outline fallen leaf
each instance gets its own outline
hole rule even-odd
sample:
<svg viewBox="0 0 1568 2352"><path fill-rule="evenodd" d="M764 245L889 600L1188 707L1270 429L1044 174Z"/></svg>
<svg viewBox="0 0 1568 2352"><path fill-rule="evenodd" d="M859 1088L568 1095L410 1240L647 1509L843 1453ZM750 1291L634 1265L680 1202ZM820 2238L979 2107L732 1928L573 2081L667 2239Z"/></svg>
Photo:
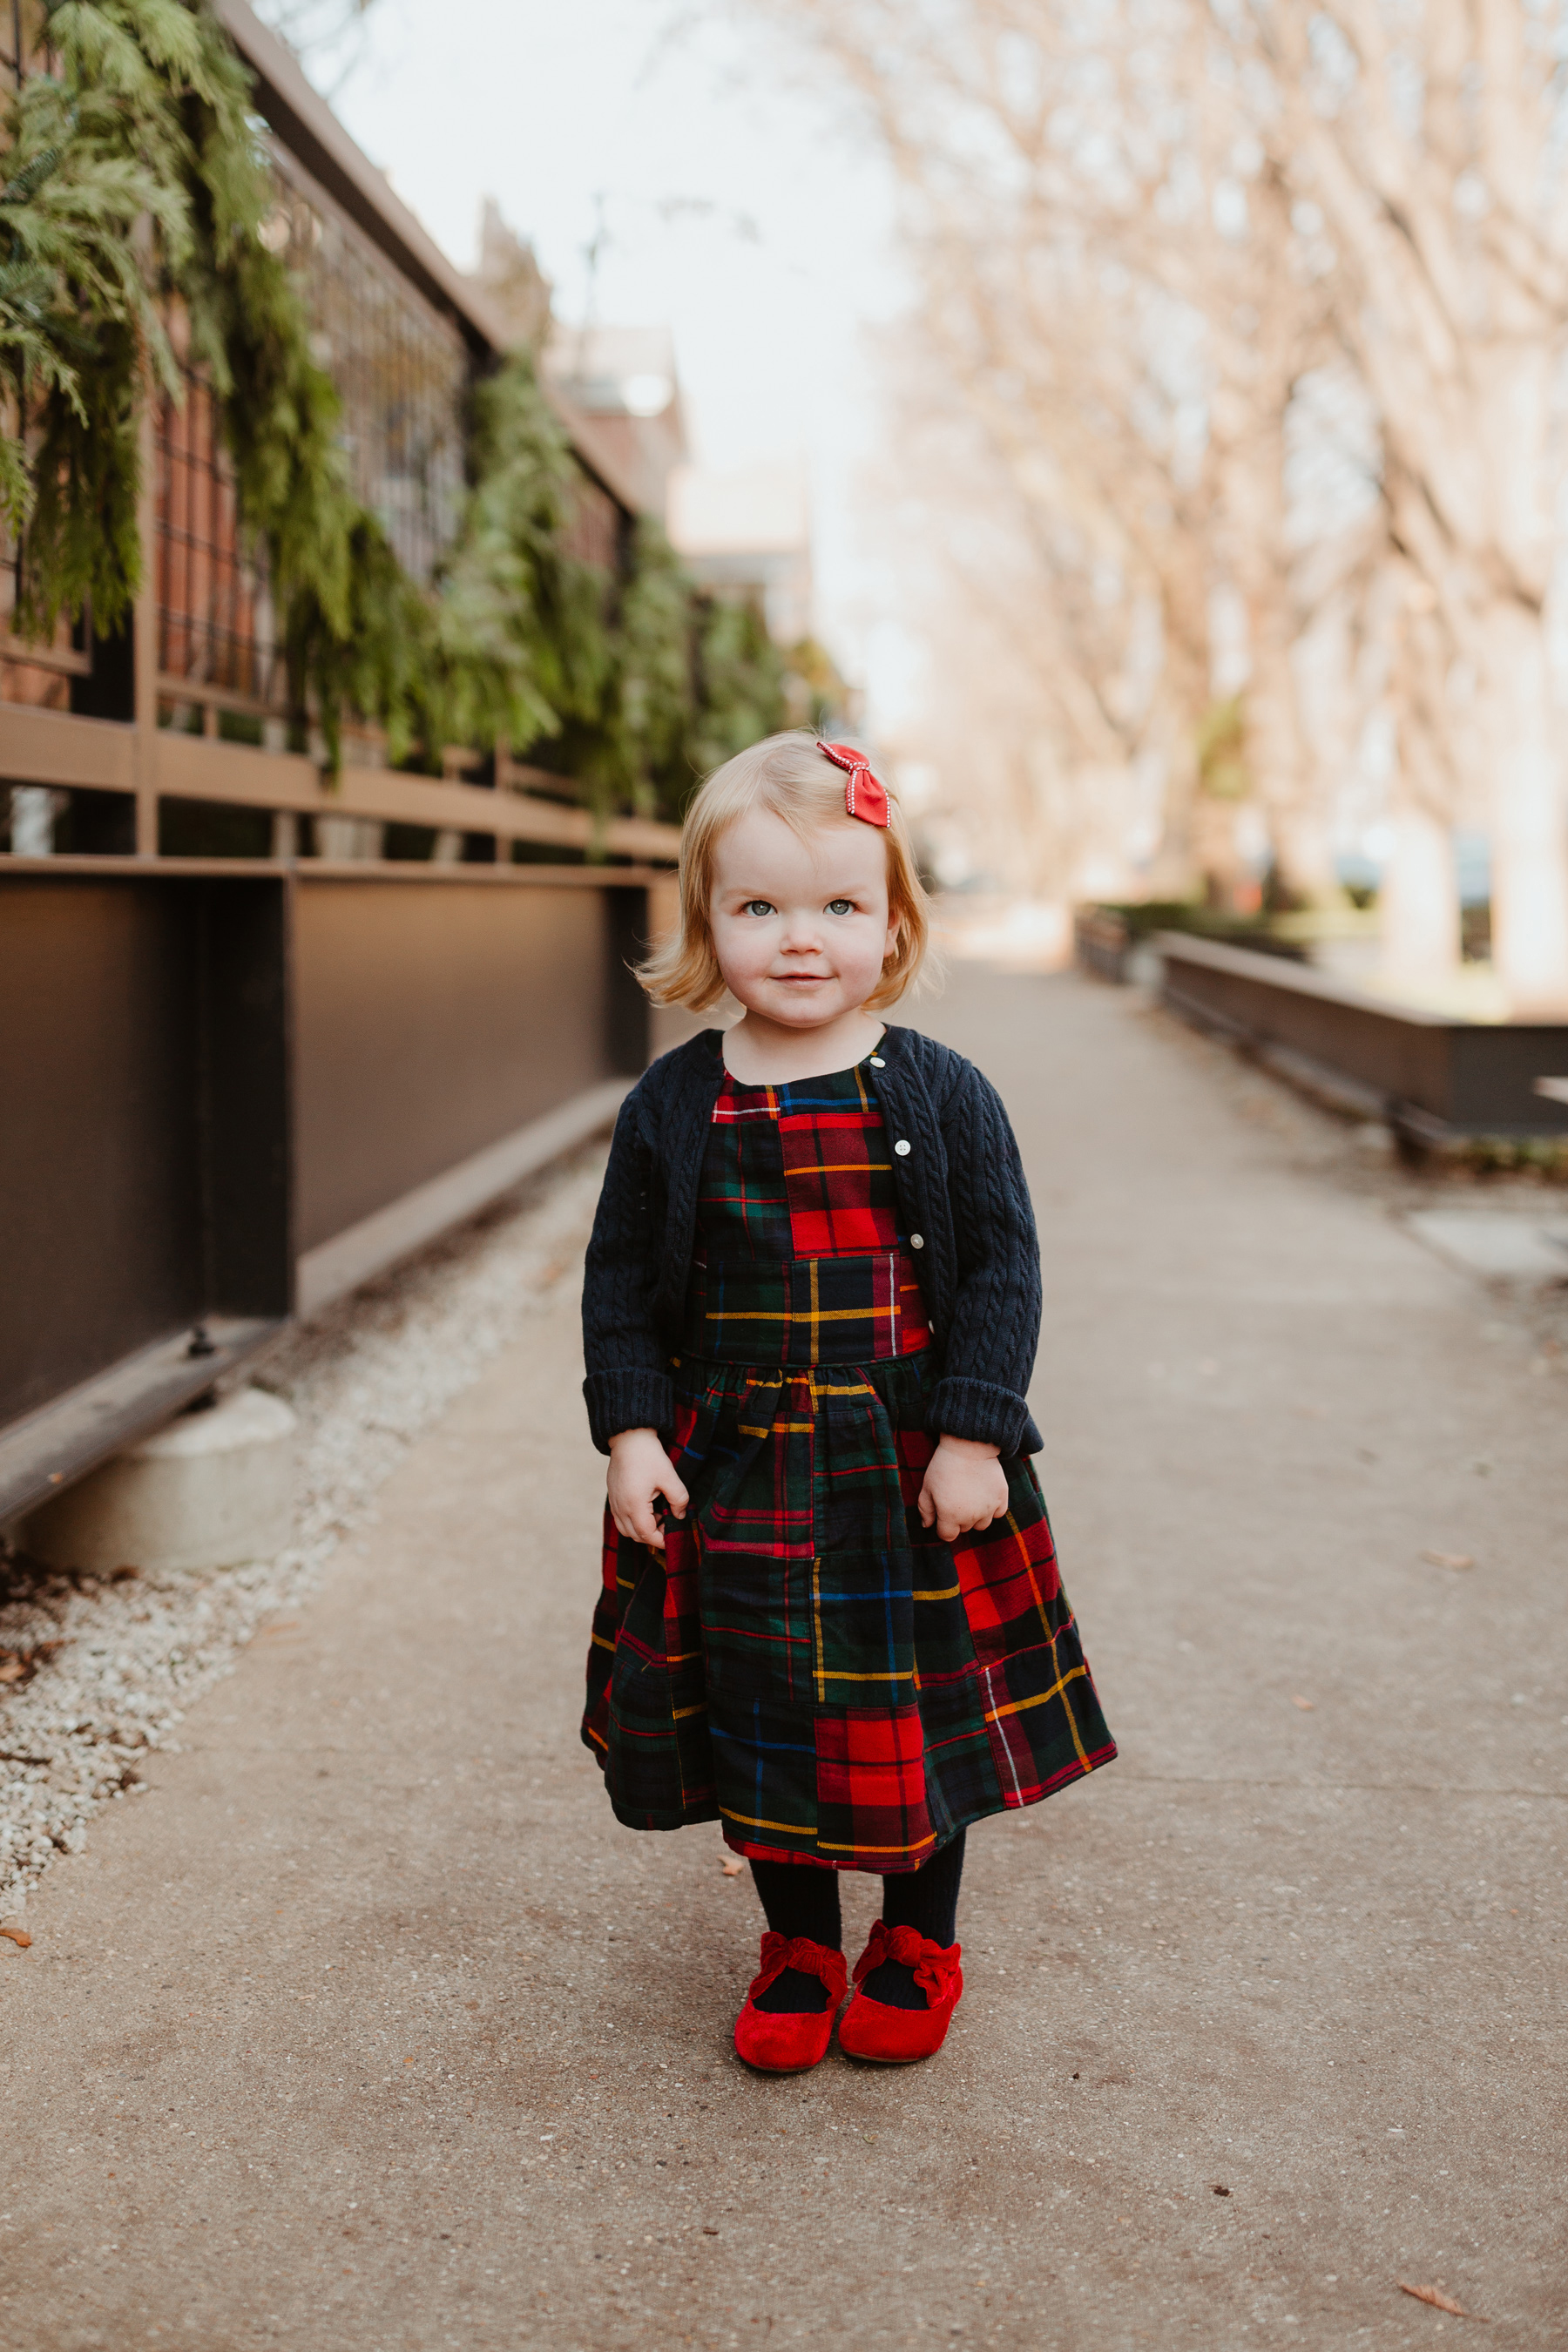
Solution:
<svg viewBox="0 0 1568 2352"><path fill-rule="evenodd" d="M20 1927L13 1926L0 1927L0 1935L10 1939L20 1948L30 1948L33 1940L29 1933Z"/></svg>
<svg viewBox="0 0 1568 2352"><path fill-rule="evenodd" d="M726 1854L721 1860L721 1874L731 1878L742 1875L746 1865L741 1858Z"/></svg>
<svg viewBox="0 0 1568 2352"><path fill-rule="evenodd" d="M1397 2283L1403 2292L1414 2298L1450 2315L1478 2321L1481 2324L1491 2324L1481 2315L1468 2313L1455 2301L1436 2286L1413 2284L1399 2279Z"/></svg>
<svg viewBox="0 0 1568 2352"><path fill-rule="evenodd" d="M1314 1711L1316 1703L1301 1696L1293 1696L1292 1702L1299 1709L1305 1711Z"/></svg>
<svg viewBox="0 0 1568 2352"><path fill-rule="evenodd" d="M1464 1570L1474 1567L1476 1561L1472 1556L1441 1551L1428 1549L1422 1551L1421 1559L1429 1564L1455 1570Z"/></svg>
<svg viewBox="0 0 1568 2352"><path fill-rule="evenodd" d="M0 1650L0 1685L10 1685L26 1682L65 1645L58 1640L38 1643L25 1651Z"/></svg>

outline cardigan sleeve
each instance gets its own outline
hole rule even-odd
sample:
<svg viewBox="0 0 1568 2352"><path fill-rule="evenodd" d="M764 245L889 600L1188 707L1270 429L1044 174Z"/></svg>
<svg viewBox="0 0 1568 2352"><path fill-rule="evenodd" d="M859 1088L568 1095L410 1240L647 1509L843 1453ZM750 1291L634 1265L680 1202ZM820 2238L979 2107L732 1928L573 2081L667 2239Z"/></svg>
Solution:
<svg viewBox="0 0 1568 2352"><path fill-rule="evenodd" d="M651 1309L657 1277L652 1146L642 1130L640 1086L622 1104L586 1256L583 1309L585 1378L584 1387L593 1443L607 1454L611 1437L627 1428L650 1427L667 1434L673 1429L675 1408L668 1350L659 1339Z"/></svg>
<svg viewBox="0 0 1568 2352"><path fill-rule="evenodd" d="M1000 1097L981 1074L970 1066L942 1118L956 1253L956 1296L944 1353L943 1374L934 1393L927 1422L935 1433L995 1444L1004 1454L1038 1451L1044 1442L1029 1413L1026 1393L1037 1347L1042 1305L1037 1237L1030 1198L1015 1135Z"/></svg>

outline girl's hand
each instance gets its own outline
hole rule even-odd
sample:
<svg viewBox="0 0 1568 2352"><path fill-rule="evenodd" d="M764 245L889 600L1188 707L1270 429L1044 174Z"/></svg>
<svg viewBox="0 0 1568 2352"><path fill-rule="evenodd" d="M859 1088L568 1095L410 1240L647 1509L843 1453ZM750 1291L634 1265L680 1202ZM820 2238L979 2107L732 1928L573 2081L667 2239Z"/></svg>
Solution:
<svg viewBox="0 0 1568 2352"><path fill-rule="evenodd" d="M1007 1507L1007 1481L994 1445L942 1435L928 1465L917 1504L922 1525L929 1529L934 1525L941 1540L951 1543L962 1533L986 1528L995 1517L1005 1515Z"/></svg>
<svg viewBox="0 0 1568 2352"><path fill-rule="evenodd" d="M662 1496L675 1518L684 1518L689 1496L654 1429L639 1428L621 1432L611 1439L607 1489L609 1509L618 1532L662 1554L666 1540L654 1514L655 1498Z"/></svg>

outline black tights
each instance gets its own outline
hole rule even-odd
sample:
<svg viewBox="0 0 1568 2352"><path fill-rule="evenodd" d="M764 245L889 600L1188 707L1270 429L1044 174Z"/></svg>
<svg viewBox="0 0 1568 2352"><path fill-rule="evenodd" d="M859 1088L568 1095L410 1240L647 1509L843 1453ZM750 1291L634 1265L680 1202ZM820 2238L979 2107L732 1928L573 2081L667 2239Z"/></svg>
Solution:
<svg viewBox="0 0 1568 2352"><path fill-rule="evenodd" d="M789 1937L803 1937L834 1950L842 1947L838 1872L817 1865L752 1862L752 1874L770 1928ZM964 1857L965 1834L962 1830L919 1870L884 1875L882 1916L889 1927L903 1924L946 1949L956 1940L956 1908ZM756 2005L766 2012L819 2013L826 2002L826 1987L803 1971L785 1970ZM870 1997L890 2006L922 2010L928 2003L910 1969L889 1960L869 1974L863 1988Z"/></svg>

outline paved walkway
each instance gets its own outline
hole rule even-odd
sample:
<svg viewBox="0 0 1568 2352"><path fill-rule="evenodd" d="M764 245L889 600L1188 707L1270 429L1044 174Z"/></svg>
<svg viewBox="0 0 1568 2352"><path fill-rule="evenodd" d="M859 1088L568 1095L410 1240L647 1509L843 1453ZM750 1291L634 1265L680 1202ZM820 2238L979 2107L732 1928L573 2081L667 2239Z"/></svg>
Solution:
<svg viewBox="0 0 1568 2352"><path fill-rule="evenodd" d="M1091 1784L973 1834L962 1927L971 1989L941 2058L907 2076L830 2062L806 2079L752 2079L727 2042L760 1925L747 1882L723 1876L717 1831L642 1838L615 1826L575 1733L580 1666L594 1580L598 1474L577 1402L574 1290L418 1446L383 1493L381 1538L298 1617L261 1637L150 1771L153 1792L106 1817L32 1906L33 1950L0 1960L0 2340L14 2347L478 2352L478 2347L979 2343L1106 2352L1134 2347L1416 2346L1465 2326L1398 2291L1439 2281L1501 2347L1568 2343L1563 2173L1565 1728L1563 1382L1533 1374L1522 1322L1403 1234L1326 1127L1123 994L1072 982L968 974L928 1018L998 1080L1016 1113L1046 1236L1047 1327L1035 1396L1061 1550L1122 1758ZM852 1934L873 1916L870 1881L848 1901Z"/></svg>

